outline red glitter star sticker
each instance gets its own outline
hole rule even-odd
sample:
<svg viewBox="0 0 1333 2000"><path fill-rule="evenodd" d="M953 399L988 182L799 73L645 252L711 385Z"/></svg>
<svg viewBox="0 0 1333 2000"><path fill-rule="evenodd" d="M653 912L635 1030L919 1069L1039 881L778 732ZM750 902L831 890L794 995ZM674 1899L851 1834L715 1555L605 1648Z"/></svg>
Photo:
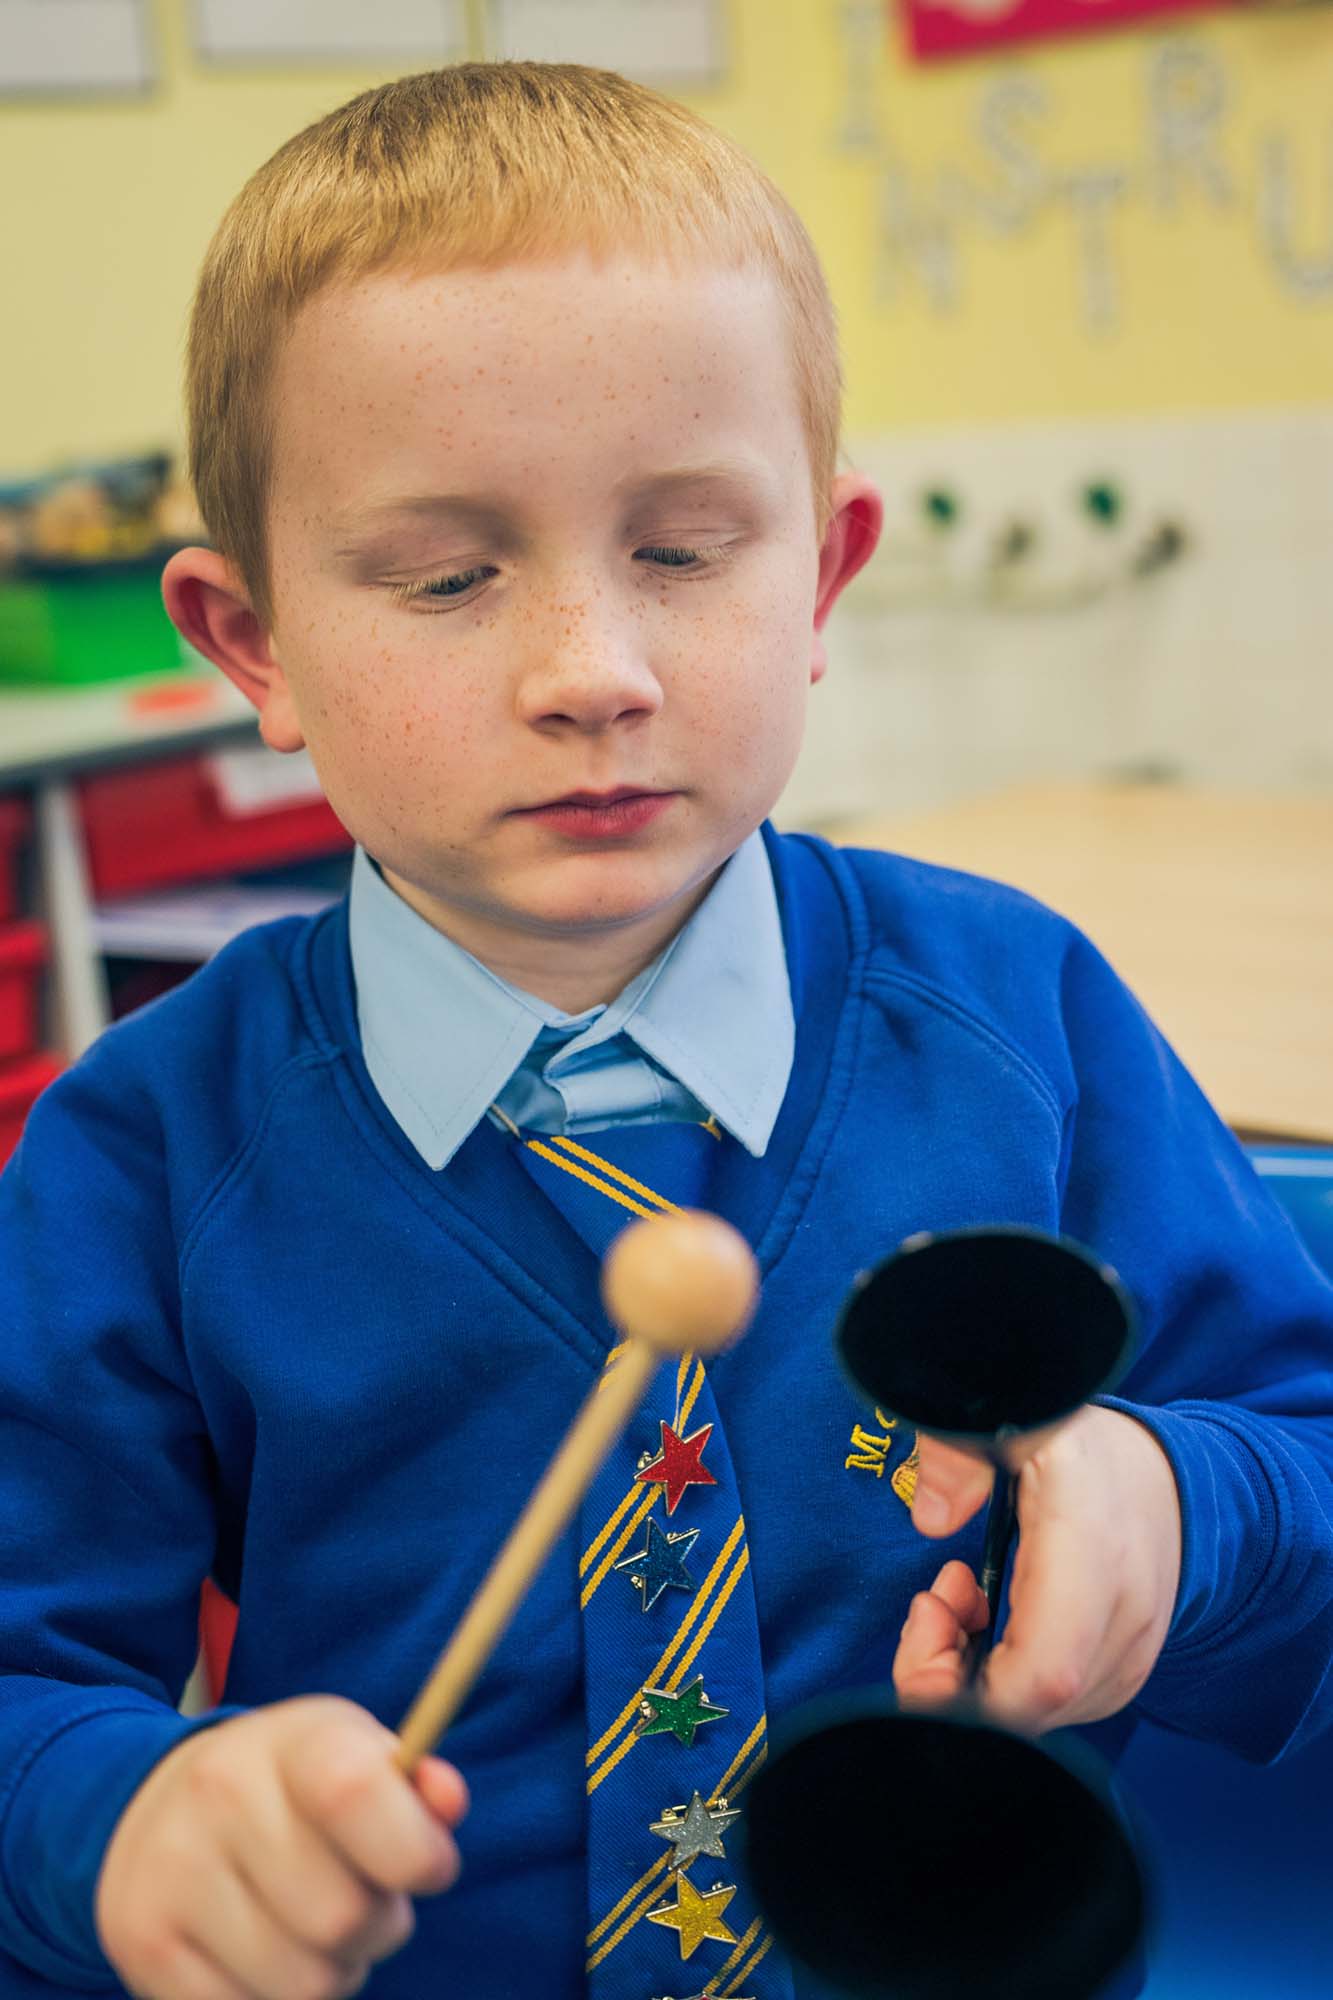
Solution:
<svg viewBox="0 0 1333 2000"><path fill-rule="evenodd" d="M717 1481L713 1474L701 1465L701 1456L714 1426L710 1423L683 1439L665 1421L661 1421L661 1446L658 1456L634 1475L638 1482L662 1482L666 1489L666 1504L668 1515L673 1513L686 1487L695 1484L716 1485Z"/></svg>

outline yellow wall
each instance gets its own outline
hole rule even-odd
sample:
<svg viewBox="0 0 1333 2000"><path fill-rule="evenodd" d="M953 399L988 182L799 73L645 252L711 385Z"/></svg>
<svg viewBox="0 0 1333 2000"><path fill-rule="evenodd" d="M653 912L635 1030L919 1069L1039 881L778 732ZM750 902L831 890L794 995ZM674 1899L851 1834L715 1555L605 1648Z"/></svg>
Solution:
<svg viewBox="0 0 1333 2000"><path fill-rule="evenodd" d="M1327 401L1333 383L1333 14L1265 9L1043 45L1004 58L919 66L902 57L897 29L880 34L881 0L733 0L728 12L733 63L726 85L690 100L754 151L804 214L827 261L845 333L849 429ZM205 69L188 47L186 0L155 0L162 81L148 100L0 105L0 264L8 300L0 325L0 475L40 468L64 456L138 450L179 441L180 358L192 280L213 224L242 179L293 131L394 70ZM886 189L896 174L912 230L938 201L942 171L972 215L953 226L953 304L930 296L917 253L895 259L885 248ZM1123 176L1099 258L1084 251L1062 178L1095 171ZM978 119L1001 119L1033 161L1044 192L1030 214L1010 213L1019 184L977 137ZM1163 132L1199 132L1171 207L1161 177ZM1280 254L1264 242L1264 209L1279 198L1285 173L1288 246ZM1172 104L1153 110L1163 61L1175 64ZM1209 124L1206 100L1220 83L1227 101ZM1002 212L976 215L977 188Z"/></svg>

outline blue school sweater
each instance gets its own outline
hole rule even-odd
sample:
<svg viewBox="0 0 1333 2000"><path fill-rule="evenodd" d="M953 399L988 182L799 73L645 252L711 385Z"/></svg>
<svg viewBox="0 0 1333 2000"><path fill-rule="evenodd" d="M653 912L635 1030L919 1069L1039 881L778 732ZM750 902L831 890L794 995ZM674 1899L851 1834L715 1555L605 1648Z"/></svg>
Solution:
<svg viewBox="0 0 1333 2000"><path fill-rule="evenodd" d="M430 1170L385 1109L360 1055L345 908L247 933L176 994L111 1031L40 1102L0 1191L0 1534L0 1993L119 1991L92 1929L92 1899L104 1845L138 1783L183 1736L256 1706L308 1693L343 1694L396 1728L612 1345L589 1243L525 1170L515 1139L483 1120L440 1172ZM793 1076L763 1159L724 1139L691 1192L740 1228L758 1257L764 1292L746 1338L707 1367L707 1391L745 1511L755 1659L770 1721L814 1694L885 1681L910 1596L934 1577L942 1550L914 1532L897 1477L909 1440L888 1438L881 1477L854 1436L866 1416L833 1364L829 1337L852 1278L914 1232L1007 1221L1072 1235L1118 1268L1141 1313L1141 1351L1111 1404L1145 1421L1169 1454L1181 1489L1185 1559L1171 1635L1136 1710L1264 1761L1318 1733L1333 1707L1333 1293L1231 1138L1131 996L1075 928L1014 891L884 854L843 850L766 826L798 1030ZM375 2000L421 2000L432 1992L572 2000L587 1976L585 1733L578 1526L562 1539L442 1746L473 1788L458 1887L419 1903L415 1937L371 1976ZM175 1711L195 1656L199 1583L209 1571L241 1607L224 1707L189 1721ZM1112 1751L1134 1725L1132 1711L1092 1731ZM981 1525L971 1524L956 1551L975 1562ZM691 1991L689 1964L659 1990Z"/></svg>

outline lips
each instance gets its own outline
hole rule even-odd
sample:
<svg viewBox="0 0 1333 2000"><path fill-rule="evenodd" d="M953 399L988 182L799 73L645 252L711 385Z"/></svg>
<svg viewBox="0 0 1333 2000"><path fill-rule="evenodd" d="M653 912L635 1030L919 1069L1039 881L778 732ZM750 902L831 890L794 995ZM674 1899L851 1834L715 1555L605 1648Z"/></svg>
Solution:
<svg viewBox="0 0 1333 2000"><path fill-rule="evenodd" d="M647 787L623 786L606 792L577 791L523 810L534 811L564 806L575 806L604 807L630 798L666 796L661 792Z"/></svg>

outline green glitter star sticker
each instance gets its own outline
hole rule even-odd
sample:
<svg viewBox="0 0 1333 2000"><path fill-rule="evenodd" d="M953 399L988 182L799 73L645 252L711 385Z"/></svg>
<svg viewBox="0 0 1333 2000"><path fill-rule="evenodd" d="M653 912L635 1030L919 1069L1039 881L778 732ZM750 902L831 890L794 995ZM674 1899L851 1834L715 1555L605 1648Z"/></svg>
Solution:
<svg viewBox="0 0 1333 2000"><path fill-rule="evenodd" d="M730 1710L710 1704L702 1686L703 1676L699 1675L680 1691L644 1687L639 1705L640 1717L635 1732L642 1736L672 1732L683 1745L692 1747L696 1730L703 1724L727 1716Z"/></svg>

